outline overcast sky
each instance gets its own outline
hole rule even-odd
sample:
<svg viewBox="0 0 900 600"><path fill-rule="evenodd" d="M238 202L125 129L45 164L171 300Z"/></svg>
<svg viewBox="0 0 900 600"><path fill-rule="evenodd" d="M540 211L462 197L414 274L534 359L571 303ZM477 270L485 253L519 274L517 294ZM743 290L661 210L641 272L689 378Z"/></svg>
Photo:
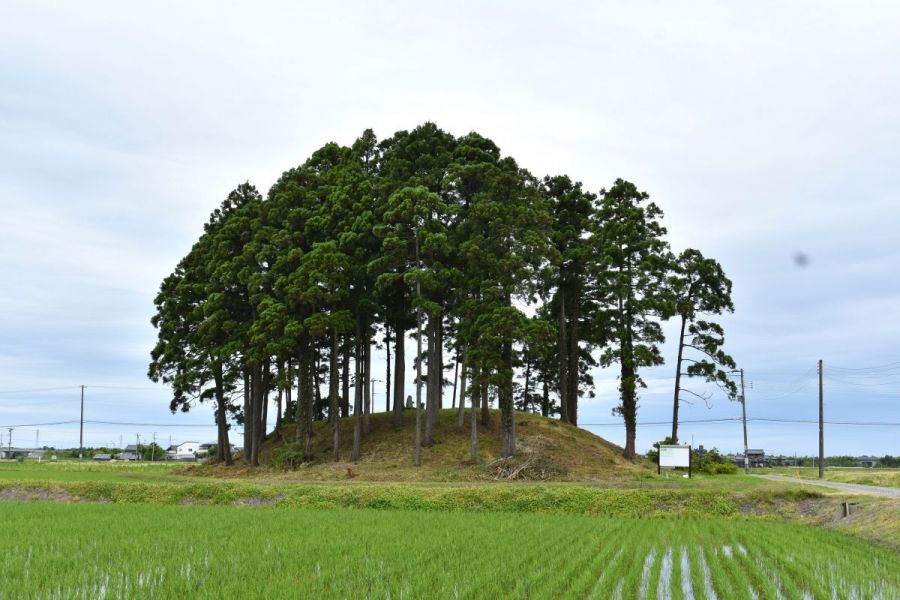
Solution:
<svg viewBox="0 0 900 600"><path fill-rule="evenodd" d="M286 171L329 140L348 145L367 127L382 138L430 120L457 136L476 129L537 175L566 173L595 191L621 177L634 181L663 208L672 248L696 247L720 261L734 282L735 314L725 319L728 349L748 374L747 407L751 418L817 419L816 360L825 360L827 420L900 422L900 244L896 235L900 219L900 8L892 2L617 3L423 2L247 3L237 10L213 2L25 2L5 0L0 33L0 426L78 419L78 385L87 384L86 419L159 424L211 423L210 412L170 415L166 390L152 386L145 374L155 333L149 323L158 284L190 248L208 215L235 185L248 179L264 192ZM828 454L900 454L900 427L828 425L825 441ZM816 454L817 425L750 421L750 446L785 454ZM161 440L214 439L214 428L89 425L85 445L117 443L157 432ZM669 365L645 373L649 388L642 393L638 421L670 420L674 350L672 334L664 349ZM597 398L583 401L583 423L615 423L615 371L597 371ZM683 424L682 435L729 452L742 449L739 423ZM716 396L713 406L685 406L681 417L690 420L740 416L740 406ZM78 426L41 426L41 444L77 445ZM640 452L668 433L668 425L645 425L637 431ZM620 424L590 428L616 443L624 444L624 428ZM13 445L33 445L36 427L17 428ZM50 386L63 390L16 393Z"/></svg>

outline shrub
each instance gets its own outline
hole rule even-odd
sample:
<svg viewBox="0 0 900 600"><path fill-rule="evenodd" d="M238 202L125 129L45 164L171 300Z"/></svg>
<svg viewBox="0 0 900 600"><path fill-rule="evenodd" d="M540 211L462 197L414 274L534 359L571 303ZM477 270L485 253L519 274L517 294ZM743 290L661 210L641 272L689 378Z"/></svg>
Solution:
<svg viewBox="0 0 900 600"><path fill-rule="evenodd" d="M700 469L705 473L713 475L722 474L732 474L737 473L738 469L732 462L724 462L720 463L714 462L708 462Z"/></svg>

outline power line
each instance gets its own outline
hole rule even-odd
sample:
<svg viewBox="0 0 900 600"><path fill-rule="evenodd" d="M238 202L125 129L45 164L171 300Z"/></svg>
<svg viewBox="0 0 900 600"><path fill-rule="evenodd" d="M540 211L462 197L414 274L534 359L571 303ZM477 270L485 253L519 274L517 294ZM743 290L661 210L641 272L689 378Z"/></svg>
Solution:
<svg viewBox="0 0 900 600"><path fill-rule="evenodd" d="M181 427L185 428L192 427L215 427L218 425L209 423L199 424L191 423L181 424L169 423L171 424L148 423L119 422L91 420L85 420L84 423L89 424L96 424L126 426L153 427ZM15 428L24 427L36 427L75 424L81 424L80 420L65 421L42 423L20 424L0 425L0 428L15 427Z"/></svg>
<svg viewBox="0 0 900 600"><path fill-rule="evenodd" d="M217 427L217 425L208 423L202 424L170 424L148 423L116 422L110 421L85 420L85 423L110 425L125 426L156 427Z"/></svg>
<svg viewBox="0 0 900 600"><path fill-rule="evenodd" d="M37 388L28 389L12 390L0 391L0 394L13 394L34 393L51 391L55 391L70 390L79 389L80 386L63 386L59 387Z"/></svg>
<svg viewBox="0 0 900 600"><path fill-rule="evenodd" d="M761 422L807 424L817 424L819 419L793 419L761 417L748 417L746 421ZM863 426L900 426L900 422L851 421L829 421L825 420L824 424L840 425ZM693 420L679 420L679 424L684 423L717 423L740 422L742 418L736 417L730 418L705 419ZM584 427L597 426L623 426L623 421L617 422L593 423L582 423L578 425ZM653 422L641 422L637 423L638 426L671 425L671 421L657 421Z"/></svg>
<svg viewBox="0 0 900 600"><path fill-rule="evenodd" d="M153 391L164 389L160 387L138 386L129 386L107 385L88 385L85 387L89 387L93 389L102 389L125 390Z"/></svg>
<svg viewBox="0 0 900 600"><path fill-rule="evenodd" d="M882 365L865 367L851 367L829 366L830 369L841 371L859 372L880 371L889 371L900 370L900 361Z"/></svg>

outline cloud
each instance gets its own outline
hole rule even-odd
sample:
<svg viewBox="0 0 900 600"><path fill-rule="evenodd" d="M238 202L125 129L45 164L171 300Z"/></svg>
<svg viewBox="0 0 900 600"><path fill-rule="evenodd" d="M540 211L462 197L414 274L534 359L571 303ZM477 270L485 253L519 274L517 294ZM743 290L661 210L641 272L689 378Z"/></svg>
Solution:
<svg viewBox="0 0 900 600"><path fill-rule="evenodd" d="M320 5L274 2L227 8L209 3L46 5L13 0L0 26L0 193L0 376L15 389L50 382L143 382L153 331L148 322L158 283L191 247L209 213L235 185L248 179L264 191L283 173L330 139L349 144L367 126L383 137L430 119L457 135L478 129L535 174L567 173L595 191L621 176L633 180L664 208L673 248L697 247L720 261L735 283L736 314L724 318L729 350L761 389L782 387L813 368L818 358L848 367L896 358L899 247L895 243L900 175L895 166L900 127L897 117L900 8L891 3L701 4L689 6L581 2L560 7L528 2L381 5L359 2ZM660 421L670 413L672 365L646 370L640 417ZM893 431L836 430L842 449L860 453L892 450ZM900 420L895 407L836 386L829 400L835 412L851 405L886 419ZM616 394L615 370L597 372L597 400L585 402L584 414L608 421ZM169 417L163 391L134 400L134 416L149 422ZM769 445L811 452L807 436L753 425ZM808 414L808 397L796 395L751 406L780 414ZM734 415L735 404L687 408L689 414ZM639 446L647 446L664 427L640 433ZM799 250L812 260L799 270L790 257ZM724 445L713 426L696 430ZM664 356L673 361L673 329Z"/></svg>

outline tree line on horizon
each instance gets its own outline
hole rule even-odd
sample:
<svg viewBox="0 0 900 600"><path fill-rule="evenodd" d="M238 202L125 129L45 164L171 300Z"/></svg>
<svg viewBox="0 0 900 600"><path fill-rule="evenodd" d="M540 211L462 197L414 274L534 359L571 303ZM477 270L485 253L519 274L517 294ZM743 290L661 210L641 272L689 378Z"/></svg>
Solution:
<svg viewBox="0 0 900 600"><path fill-rule="evenodd" d="M699 377L720 387L734 400L737 392L729 373L736 364L723 350L724 330L708 317L732 311L731 284L719 263L692 248L675 255L666 241L661 209L632 183L621 179L594 194L566 175L535 177L485 137L473 132L458 138L429 123L379 141L368 129L350 147L328 142L302 164L283 173L265 197L248 182L237 186L211 215L199 239L160 286L152 322L158 333L148 372L149 379L172 386L171 411L187 411L197 402L214 401L219 460L231 465L229 421L243 425L245 462L257 466L273 394L277 426L295 423L297 450L308 459L315 419L332 423L333 460L341 460L338 418L355 417L350 460L358 460L372 411L372 352L385 351L387 407L397 427L404 421L407 368L415 369L415 462L421 463L421 448L433 444L450 368L458 429L464 431L468 401L473 461L477 456L477 418L490 427L490 405L499 406L503 458L516 454L515 410L534 412L577 425L579 398L594 395L591 368L619 366L619 402L613 413L622 417L626 431L625 457L634 458L641 369L662 364L663 320L676 319L680 326L673 404L673 439L677 440L678 407L687 394L709 399L685 387L683 377ZM417 361L406 365L406 343L415 339Z"/></svg>

